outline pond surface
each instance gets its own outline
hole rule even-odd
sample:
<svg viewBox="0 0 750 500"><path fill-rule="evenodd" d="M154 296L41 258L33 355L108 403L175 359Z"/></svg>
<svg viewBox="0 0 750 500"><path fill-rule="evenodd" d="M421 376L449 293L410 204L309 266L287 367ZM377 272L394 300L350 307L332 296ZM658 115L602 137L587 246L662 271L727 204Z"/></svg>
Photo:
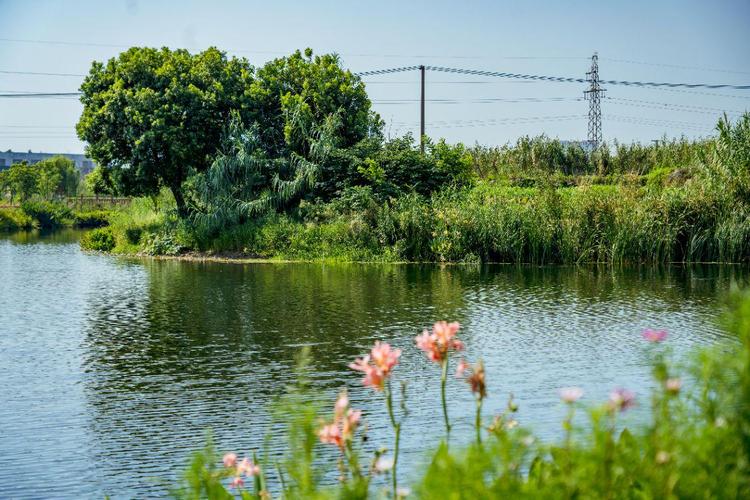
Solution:
<svg viewBox="0 0 750 500"><path fill-rule="evenodd" d="M461 321L468 359L484 358L490 395L486 415L503 409L512 390L520 407L518 419L544 439L559 436L562 411L556 391L562 386L581 385L588 403L603 400L614 386L628 387L645 396L649 386L647 359L640 333L645 327L668 328L675 355L683 357L694 347L716 343L726 336L713 324L715 314L732 281L747 282L748 269L736 266L709 266L627 270L580 267L278 264L237 265L125 259L80 253L77 234L71 231L44 236L19 234L0 237L0 498L160 497L165 491L160 481L174 478L211 428L219 449L244 452L261 447L270 425L268 405L292 379L293 358L303 345L313 346L312 381L320 400L329 405L340 388L348 385L354 406L364 409L372 447L391 443L382 400L359 386L359 378L346 364L380 338L405 350L396 376L407 381L410 413L403 437L402 472L406 479L417 471L426 457L425 430L441 435L438 372L413 346L413 337L438 318ZM454 443L471 439L471 397L464 382L450 380L450 412L457 422ZM643 405L628 417L635 420L646 410ZM271 440L271 452L282 444Z"/></svg>

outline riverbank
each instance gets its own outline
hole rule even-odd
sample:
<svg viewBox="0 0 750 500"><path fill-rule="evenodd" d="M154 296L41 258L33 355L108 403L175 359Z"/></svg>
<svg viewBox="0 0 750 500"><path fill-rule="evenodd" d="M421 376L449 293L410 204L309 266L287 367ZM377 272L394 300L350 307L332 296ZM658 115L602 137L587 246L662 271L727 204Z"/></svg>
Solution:
<svg viewBox="0 0 750 500"><path fill-rule="evenodd" d="M237 261L308 261L439 262L483 262L549 264L585 263L747 262L750 258L750 208L748 202L723 191L710 189L698 181L675 187L657 187L638 184L520 187L493 182L479 182L469 188L447 188L428 197L410 194L380 202L366 189L347 202L302 203L297 211L285 214L275 213L229 228L217 234L203 234L187 221L179 221L166 201L156 209L149 199L136 200L129 208L112 216L112 226L98 231L106 235L104 246L83 247L128 255L166 255L198 260Z"/></svg>

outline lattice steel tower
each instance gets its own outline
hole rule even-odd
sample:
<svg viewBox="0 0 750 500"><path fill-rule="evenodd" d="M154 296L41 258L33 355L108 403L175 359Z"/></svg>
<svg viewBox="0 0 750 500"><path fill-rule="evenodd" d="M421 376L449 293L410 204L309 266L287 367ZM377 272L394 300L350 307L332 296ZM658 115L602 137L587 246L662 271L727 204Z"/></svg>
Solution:
<svg viewBox="0 0 750 500"><path fill-rule="evenodd" d="M590 83L588 90L584 91L584 98L589 101L589 106L588 141L594 148L598 148L602 141L602 125L600 104L600 100L604 95L605 89L601 88L598 71L598 54L595 52L593 56L590 71L586 73L587 79Z"/></svg>

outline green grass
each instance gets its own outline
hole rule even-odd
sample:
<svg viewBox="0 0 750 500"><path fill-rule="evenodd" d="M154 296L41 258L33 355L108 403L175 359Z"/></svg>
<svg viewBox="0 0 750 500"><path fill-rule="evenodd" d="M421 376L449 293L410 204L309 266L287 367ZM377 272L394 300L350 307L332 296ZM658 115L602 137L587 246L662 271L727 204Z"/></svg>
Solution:
<svg viewBox="0 0 750 500"><path fill-rule="evenodd" d="M115 241L112 251L116 253L127 254L140 253L149 236L166 230L170 219L169 212L174 206L174 202L165 194L156 201L150 198L134 198L130 205L110 215L110 225Z"/></svg>

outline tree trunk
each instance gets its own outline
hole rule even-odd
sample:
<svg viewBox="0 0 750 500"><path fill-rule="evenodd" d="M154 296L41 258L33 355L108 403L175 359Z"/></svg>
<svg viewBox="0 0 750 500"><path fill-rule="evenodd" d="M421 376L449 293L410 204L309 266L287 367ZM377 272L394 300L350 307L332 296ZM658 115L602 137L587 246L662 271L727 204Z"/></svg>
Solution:
<svg viewBox="0 0 750 500"><path fill-rule="evenodd" d="M183 195L181 191L181 186L177 187L173 186L169 188L172 192L176 202L178 215L181 219L185 219L188 215L186 203Z"/></svg>

